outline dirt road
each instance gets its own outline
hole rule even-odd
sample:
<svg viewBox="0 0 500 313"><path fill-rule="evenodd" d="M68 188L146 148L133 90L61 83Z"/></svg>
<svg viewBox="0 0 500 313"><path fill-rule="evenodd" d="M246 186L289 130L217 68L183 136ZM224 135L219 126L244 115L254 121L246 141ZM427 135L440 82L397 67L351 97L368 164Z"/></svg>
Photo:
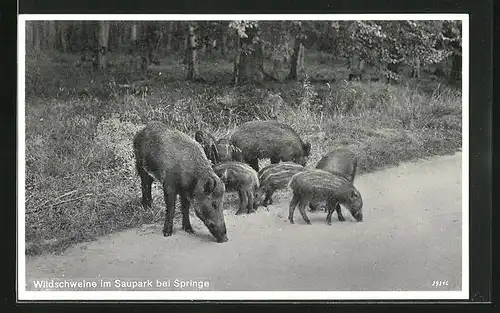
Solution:
<svg viewBox="0 0 500 313"><path fill-rule="evenodd" d="M449 282L439 290L460 290L462 270L461 263L462 210L461 205L461 153L451 156L446 156L359 176L355 182L364 199L364 222L356 223L346 210L346 222L338 222L335 212L330 226L326 225L324 212L307 213L313 225L305 225L297 209L295 213L295 226L287 221L289 196L287 192L275 195L275 203L266 210L262 208L255 214L236 216L232 210L225 211L229 242L222 244L215 243L205 227L195 218L191 219L197 235L191 235L181 231L178 224L173 237L162 237L161 224L150 225L114 234L94 242L76 245L60 255L44 255L28 259L26 265L26 290L45 290L54 288L35 288L33 281L43 279L103 280L113 283L109 290L132 290L130 285L122 285L124 281L152 280L153 289L144 282L141 290L261 290L302 291L311 290L352 291L437 290L431 286L436 279ZM158 281L164 285L156 289Z"/></svg>

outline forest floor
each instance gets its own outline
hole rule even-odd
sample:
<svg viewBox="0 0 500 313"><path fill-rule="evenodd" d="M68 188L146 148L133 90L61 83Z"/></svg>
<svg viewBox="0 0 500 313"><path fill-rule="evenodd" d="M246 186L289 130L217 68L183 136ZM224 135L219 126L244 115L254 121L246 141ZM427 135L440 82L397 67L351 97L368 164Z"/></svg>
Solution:
<svg viewBox="0 0 500 313"><path fill-rule="evenodd" d="M134 168L131 144L133 135L149 121L159 120L192 136L197 129L205 129L220 137L227 137L237 125L252 119L277 119L291 125L304 140L312 142L312 151L308 166L312 166L329 150L339 147L351 148L359 157L358 174L367 173L430 156L452 154L462 149L462 96L460 91L431 76L425 75L419 80L406 80L397 84L365 81L348 82L345 63L320 53L311 53L306 56L307 80L300 82L284 81L234 87L231 83L232 64L228 58L205 56L201 58L200 73L205 82L185 82L186 67L182 64L182 56L173 56L165 59L145 75L135 72L124 56L110 56L113 64L105 74L94 72L85 66L75 67L75 57L70 55L26 55L25 151L26 155L25 238L27 256L49 252L61 252L75 243L92 241L114 232L162 221L164 217L164 205L160 188L155 184L153 210L145 211L140 204L140 184ZM238 198L230 195L225 210L233 210ZM284 67L281 77L287 74Z"/></svg>

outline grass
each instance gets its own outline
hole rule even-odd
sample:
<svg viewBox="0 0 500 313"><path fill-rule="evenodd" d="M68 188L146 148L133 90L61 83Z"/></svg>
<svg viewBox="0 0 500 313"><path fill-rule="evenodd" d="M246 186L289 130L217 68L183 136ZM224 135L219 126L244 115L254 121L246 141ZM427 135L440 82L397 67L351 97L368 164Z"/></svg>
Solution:
<svg viewBox="0 0 500 313"><path fill-rule="evenodd" d="M31 255L62 250L74 243L93 240L103 235L148 223L163 221L164 205L161 191L155 183L153 192L154 206L149 212L140 206L140 182L135 172L131 144L133 134L149 121L157 120L192 136L199 127L208 130L219 138L228 136L237 125L252 119L276 119L292 125L304 140L312 142L312 153L308 163L311 167L331 148L348 147L359 155L358 174L429 156L453 153L461 148L461 92L432 80L409 81L396 86L378 82L348 82L342 79L345 75L342 63L317 53L306 57L309 79L303 82L268 83L264 85L234 87L230 85L232 65L228 60L207 57L201 61L200 71L207 83L189 83L183 80L185 70L180 57L171 57L145 75L133 71L123 56L114 56L115 66L106 74L95 73L83 66L75 70L74 57L54 54L27 56L26 73L26 254ZM145 83L132 87L122 87L138 79ZM233 208L237 197L231 194L228 208ZM337 79L328 83L321 82L325 77Z"/></svg>

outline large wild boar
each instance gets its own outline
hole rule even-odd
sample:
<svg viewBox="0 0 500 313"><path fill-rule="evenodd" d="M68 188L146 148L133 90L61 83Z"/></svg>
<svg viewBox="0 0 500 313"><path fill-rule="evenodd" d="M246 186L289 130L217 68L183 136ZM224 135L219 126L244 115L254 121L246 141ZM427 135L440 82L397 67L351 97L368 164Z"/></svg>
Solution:
<svg viewBox="0 0 500 313"><path fill-rule="evenodd" d="M166 209L166 216L163 231L164 236L171 236L173 232L173 222L176 198L180 196L182 212L182 229L190 233L194 233L190 222L189 209L192 203L195 208L195 213L203 222L218 242L227 242L227 237L222 205L225 191L225 186L214 172L200 145L184 133L171 129L159 122L152 122L136 134L133 141L133 147L136 160L136 169L141 179L142 195L142 203L144 207L151 207L152 202L151 187L154 178L162 184Z"/></svg>
<svg viewBox="0 0 500 313"><path fill-rule="evenodd" d="M357 168L358 160L357 155L348 149L344 148L340 148L331 151L324 155L318 162L315 168L320 169L343 176L353 183L355 178ZM318 207L320 203L315 203L311 202L310 207L311 211L315 211Z"/></svg>
<svg viewBox="0 0 500 313"><path fill-rule="evenodd" d="M342 174L349 179L350 182L353 183L355 178L357 168L358 160L357 155L350 150L345 148L340 148L331 151L324 155L318 162L316 166L317 169L322 169L326 171L339 173Z"/></svg>
<svg viewBox="0 0 500 313"><path fill-rule="evenodd" d="M270 158L271 163L277 163L280 161L291 161L301 165L305 166L310 153L311 145L307 142L303 142L297 133L288 125L272 120L267 121L253 121L247 122L237 127L231 136L230 143L241 149L244 161L249 164L258 172L259 170L258 159Z"/></svg>
<svg viewBox="0 0 500 313"><path fill-rule="evenodd" d="M225 162L232 161L243 162L243 158L241 149L231 144L228 139L222 138L217 141L216 145L218 158L218 162Z"/></svg>
<svg viewBox="0 0 500 313"><path fill-rule="evenodd" d="M295 207L298 205L299 210L304 220L307 224L311 224L306 213L305 208L310 202L315 201L315 202L326 201L328 210L326 221L331 226L331 217L334 210L337 211L339 221L344 221L345 219L342 214L339 204L343 204L357 221L362 221L363 217L362 210L363 203L361 195L348 179L340 175L336 175L329 172L317 169L312 169L295 174L290 181L289 186L293 192L293 197L289 206L289 220L291 224L295 223L293 218Z"/></svg>
<svg viewBox="0 0 500 313"><path fill-rule="evenodd" d="M218 152L217 150L215 138L213 136L206 132L201 130L197 130L199 131L196 131L194 137L197 142L201 144L205 153L206 157L211 161L213 165L219 162Z"/></svg>
<svg viewBox="0 0 500 313"><path fill-rule="evenodd" d="M255 196L259 186L259 182L257 172L247 164L239 162L230 161L214 165L214 171L221 179L224 183L227 191L237 191L240 199L240 206L236 214L238 215L245 212L250 213L256 209L260 204L260 198Z"/></svg>

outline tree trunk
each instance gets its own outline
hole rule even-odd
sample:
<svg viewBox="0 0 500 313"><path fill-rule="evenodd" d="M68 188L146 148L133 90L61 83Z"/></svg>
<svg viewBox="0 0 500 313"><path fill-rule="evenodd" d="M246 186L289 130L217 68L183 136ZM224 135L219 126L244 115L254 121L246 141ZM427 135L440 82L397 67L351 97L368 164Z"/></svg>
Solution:
<svg viewBox="0 0 500 313"><path fill-rule="evenodd" d="M118 35L119 33L117 41L118 48L123 47L123 46L126 42L126 36L127 34L125 26L123 23L117 23Z"/></svg>
<svg viewBox="0 0 500 313"><path fill-rule="evenodd" d="M415 58L415 62L414 67L411 74L411 77L418 78L420 78L421 74L420 76L421 68L420 64L420 60L417 56L417 58Z"/></svg>
<svg viewBox="0 0 500 313"><path fill-rule="evenodd" d="M196 27L195 23L190 23L188 26L188 68L187 79L193 81L199 80L199 68L197 52L197 48L198 40L196 34Z"/></svg>
<svg viewBox="0 0 500 313"><path fill-rule="evenodd" d="M225 30L222 35L220 46L221 55L224 56L227 54L227 34Z"/></svg>
<svg viewBox="0 0 500 313"><path fill-rule="evenodd" d="M235 86L239 84L239 79L240 73L239 75L240 61L240 57L242 53L241 51L240 40L239 36L240 35L236 34L236 41L235 39L236 45L236 52L234 57L233 68L233 82Z"/></svg>
<svg viewBox="0 0 500 313"><path fill-rule="evenodd" d="M52 50L56 48L57 36L56 21L52 20L50 21L48 21L48 48Z"/></svg>
<svg viewBox="0 0 500 313"><path fill-rule="evenodd" d="M265 76L263 70L263 57L261 52L262 46L255 43L255 50L249 53L240 52L239 63L239 69L238 67L239 75L239 83L256 82L261 82Z"/></svg>
<svg viewBox="0 0 500 313"><path fill-rule="evenodd" d="M34 37L33 39L34 32L33 21L26 21L26 35L25 39L26 51L33 51L33 47Z"/></svg>
<svg viewBox="0 0 500 313"><path fill-rule="evenodd" d="M107 65L107 58L108 46L109 26L110 26L108 21L99 21L98 23L97 34L98 49L97 58L97 65L98 69L105 69Z"/></svg>
<svg viewBox="0 0 500 313"><path fill-rule="evenodd" d="M209 54L210 53L211 53L215 50L217 50L217 40L211 40L209 45L207 46Z"/></svg>
<svg viewBox="0 0 500 313"><path fill-rule="evenodd" d="M130 39L132 42L136 42L138 37L138 27L136 23L133 23L131 27Z"/></svg>
<svg viewBox="0 0 500 313"><path fill-rule="evenodd" d="M186 65L189 63L189 57L190 53L189 46L189 34L186 34L183 43L183 47L184 55L183 64Z"/></svg>
<svg viewBox="0 0 500 313"><path fill-rule="evenodd" d="M156 28L154 24L149 23L144 26L144 35L143 42L146 44L142 46L146 49L142 52L145 54L145 59L146 63L143 67L144 70L151 64L156 62L156 57L157 45L159 42L159 36L157 36Z"/></svg>
<svg viewBox="0 0 500 313"><path fill-rule="evenodd" d="M294 51L292 55L292 59L290 72L288 76L287 75L287 79L291 80L295 80L299 81L305 79L304 60L305 48L301 41L302 40L296 39L295 42L294 47Z"/></svg>
<svg viewBox="0 0 500 313"><path fill-rule="evenodd" d="M274 59L273 62L273 66L271 76L274 77L275 80L280 81L280 76L279 72L282 68L282 60L276 59Z"/></svg>
<svg viewBox="0 0 500 313"><path fill-rule="evenodd" d="M39 51L41 46L41 29L40 25L41 26L39 21L33 21L33 50L35 51Z"/></svg>
<svg viewBox="0 0 500 313"><path fill-rule="evenodd" d="M236 87L239 83L239 77L240 59L241 53L237 52L238 53L235 53L233 69L233 82Z"/></svg>
<svg viewBox="0 0 500 313"><path fill-rule="evenodd" d="M462 65L462 56L456 53L455 52L452 56L452 66L450 74L450 78L453 80L459 80L461 79Z"/></svg>
<svg viewBox="0 0 500 313"><path fill-rule="evenodd" d="M110 21L109 24L110 24L109 29L108 44L108 48L109 50L113 50L117 48L117 41L119 36L118 35L117 31L116 22L114 21Z"/></svg>
<svg viewBox="0 0 500 313"><path fill-rule="evenodd" d="M64 54L65 53L68 51L67 42L67 26L66 21L59 21L58 23L60 42L61 50Z"/></svg>
<svg viewBox="0 0 500 313"><path fill-rule="evenodd" d="M42 51L43 50L47 50L48 46L47 44L48 34L48 21L39 21L40 25L40 29L41 39L40 43Z"/></svg>
<svg viewBox="0 0 500 313"><path fill-rule="evenodd" d="M365 63L364 62L359 55L355 54L348 58L348 67L349 71L348 80L350 81L357 80L362 81L363 79L364 71L364 67Z"/></svg>
<svg viewBox="0 0 500 313"><path fill-rule="evenodd" d="M258 30L254 28L250 28L245 31L248 37L239 39L241 46L239 50L238 79L238 83L255 82L261 82L266 76L263 69L264 57L264 52L262 44L258 42L253 44L254 38L258 37Z"/></svg>
<svg viewBox="0 0 500 313"><path fill-rule="evenodd" d="M172 50L172 39L174 27L174 22L167 22L166 37L166 45L165 50L168 55Z"/></svg>

